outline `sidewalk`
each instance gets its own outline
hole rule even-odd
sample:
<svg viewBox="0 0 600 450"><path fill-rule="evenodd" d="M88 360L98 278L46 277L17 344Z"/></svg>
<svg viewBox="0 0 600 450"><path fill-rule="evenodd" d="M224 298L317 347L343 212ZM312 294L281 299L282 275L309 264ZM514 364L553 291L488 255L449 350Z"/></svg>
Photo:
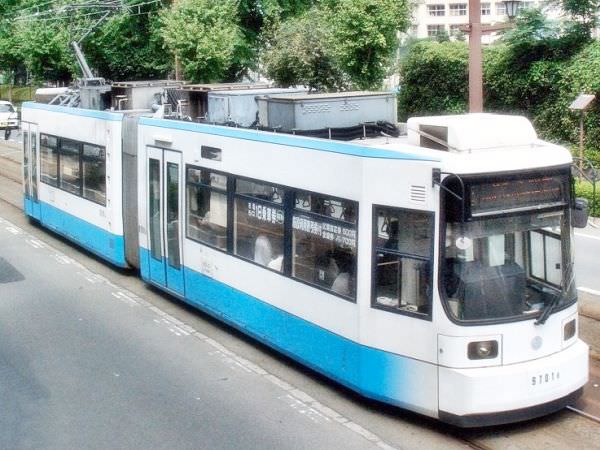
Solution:
<svg viewBox="0 0 600 450"><path fill-rule="evenodd" d="M580 314L593 319L600 321L600 297L586 292L578 291L579 309Z"/></svg>

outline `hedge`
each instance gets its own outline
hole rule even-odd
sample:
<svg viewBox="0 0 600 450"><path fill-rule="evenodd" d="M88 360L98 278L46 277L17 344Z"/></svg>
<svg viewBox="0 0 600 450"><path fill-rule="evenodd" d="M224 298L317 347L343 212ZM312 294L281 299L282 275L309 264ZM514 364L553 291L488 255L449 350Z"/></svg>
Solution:
<svg viewBox="0 0 600 450"><path fill-rule="evenodd" d="M36 87L30 86L26 86L22 87L12 86L12 102L16 103L20 103L31 100L34 98ZM0 100L9 100L9 85L0 85Z"/></svg>

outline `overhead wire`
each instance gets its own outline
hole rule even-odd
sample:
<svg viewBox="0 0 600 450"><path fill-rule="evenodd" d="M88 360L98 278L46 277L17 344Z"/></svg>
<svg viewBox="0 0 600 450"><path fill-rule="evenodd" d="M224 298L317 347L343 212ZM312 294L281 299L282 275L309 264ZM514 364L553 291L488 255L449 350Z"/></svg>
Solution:
<svg viewBox="0 0 600 450"><path fill-rule="evenodd" d="M134 3L121 0L104 0L103 2L98 0L84 0L68 3L63 0L54 0L42 4L21 9L15 13L14 21L42 20L49 21L58 21L69 17L64 16L79 10L98 9L85 14L92 15L97 15L104 14L107 10L111 10L116 13L121 12L128 12L137 10L137 15L145 14L152 11L142 12L141 8L148 5L153 5L162 4L164 0L142 0Z"/></svg>

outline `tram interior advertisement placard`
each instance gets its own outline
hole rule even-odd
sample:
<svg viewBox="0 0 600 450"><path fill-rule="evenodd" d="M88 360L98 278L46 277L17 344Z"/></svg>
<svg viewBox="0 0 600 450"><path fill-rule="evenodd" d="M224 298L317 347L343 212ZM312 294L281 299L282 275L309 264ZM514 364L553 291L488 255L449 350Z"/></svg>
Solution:
<svg viewBox="0 0 600 450"><path fill-rule="evenodd" d="M563 174L532 174L528 175L481 183L470 184L469 195L470 216L475 217L482 216L514 210L521 210L534 209L565 205L568 182L568 178Z"/></svg>

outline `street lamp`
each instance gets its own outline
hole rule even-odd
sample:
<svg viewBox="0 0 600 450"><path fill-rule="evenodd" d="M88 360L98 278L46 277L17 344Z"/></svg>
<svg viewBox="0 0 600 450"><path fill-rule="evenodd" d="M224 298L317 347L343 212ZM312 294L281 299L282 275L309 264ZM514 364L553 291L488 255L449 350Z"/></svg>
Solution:
<svg viewBox="0 0 600 450"><path fill-rule="evenodd" d="M507 15L510 21L511 21L515 18L519 11L522 1L520 0L504 0L503 2L505 6L506 11L506 15Z"/></svg>

